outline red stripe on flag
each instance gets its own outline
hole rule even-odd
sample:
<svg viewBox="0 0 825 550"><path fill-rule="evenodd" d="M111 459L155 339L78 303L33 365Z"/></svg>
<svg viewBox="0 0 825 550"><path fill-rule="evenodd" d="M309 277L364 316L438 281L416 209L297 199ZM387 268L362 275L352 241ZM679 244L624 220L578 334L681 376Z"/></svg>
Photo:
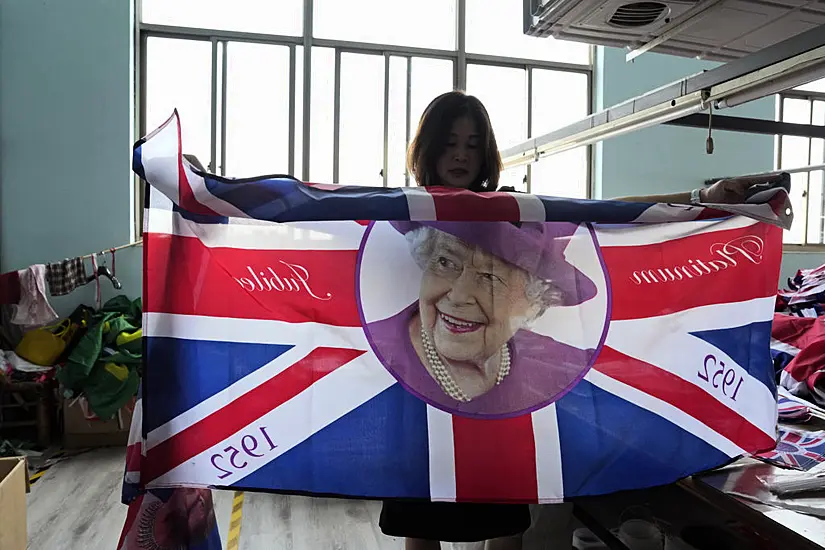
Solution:
<svg viewBox="0 0 825 550"><path fill-rule="evenodd" d="M310 322L352 327L361 326L354 289L357 257L357 250L255 250L206 247L198 238L149 233L144 235L146 259L144 277L144 295L145 311L178 314L253 319L275 320L295 323Z"/></svg>
<svg viewBox="0 0 825 550"><path fill-rule="evenodd" d="M482 194L474 193L464 190L457 190L440 187L426 187L426 189L433 197L437 219L443 221L520 221L520 209L517 200L512 196L506 193L486 193Z"/></svg>
<svg viewBox="0 0 825 550"><path fill-rule="evenodd" d="M218 214L211 209L200 203L195 197L189 182L184 166L184 159L182 153L182 144L180 120L178 118L177 123L178 151L178 178L179 176L178 186L179 194L178 203L180 207L190 212L203 215L218 216Z"/></svg>
<svg viewBox="0 0 825 550"><path fill-rule="evenodd" d="M141 479L149 482L219 443L307 389L325 376L362 355L365 351L336 348L316 348L311 353L288 368L201 420L160 443L147 452Z"/></svg>
<svg viewBox="0 0 825 550"><path fill-rule="evenodd" d="M455 455L456 501L463 502L536 502L538 498L536 471L536 452L531 414L526 414L518 417L505 419L475 419L457 416L453 416L453 434Z"/></svg>
<svg viewBox="0 0 825 550"><path fill-rule="evenodd" d="M781 229L765 224L757 224L748 227L701 234L649 245L604 247L602 253L611 282L612 320L639 319L663 315L706 305L735 302L775 296L782 252ZM761 253L755 252L757 246L761 246Z"/></svg>
<svg viewBox="0 0 825 550"><path fill-rule="evenodd" d="M772 438L735 411L727 407L701 388L672 373L640 360L628 356L605 346L593 368L598 371L616 380L670 404L696 419L750 453L772 448L775 442Z"/></svg>

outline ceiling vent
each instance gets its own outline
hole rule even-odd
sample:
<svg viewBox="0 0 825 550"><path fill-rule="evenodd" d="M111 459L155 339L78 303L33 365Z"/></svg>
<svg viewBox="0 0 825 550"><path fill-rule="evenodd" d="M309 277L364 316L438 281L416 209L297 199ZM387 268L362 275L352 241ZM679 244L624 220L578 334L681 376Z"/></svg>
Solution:
<svg viewBox="0 0 825 550"><path fill-rule="evenodd" d="M658 2L635 2L619 6L608 21L609 24L623 28L635 28L644 27L652 24L668 12L668 5Z"/></svg>

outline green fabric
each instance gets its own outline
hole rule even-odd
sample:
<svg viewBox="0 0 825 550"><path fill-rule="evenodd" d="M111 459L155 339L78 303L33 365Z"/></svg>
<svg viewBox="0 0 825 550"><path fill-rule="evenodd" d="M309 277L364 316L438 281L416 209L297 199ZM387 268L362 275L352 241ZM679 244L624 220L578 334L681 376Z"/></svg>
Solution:
<svg viewBox="0 0 825 550"><path fill-rule="evenodd" d="M69 396L84 394L88 400L90 409L103 420L109 419L136 394L140 380L139 371L142 361L142 350L140 338L118 347L117 336L123 333L132 333L141 328L142 312L141 299L130 300L123 295L110 299L91 319L89 327L70 354L65 365L58 370L57 377ZM106 364L113 364L117 366L107 369Z"/></svg>

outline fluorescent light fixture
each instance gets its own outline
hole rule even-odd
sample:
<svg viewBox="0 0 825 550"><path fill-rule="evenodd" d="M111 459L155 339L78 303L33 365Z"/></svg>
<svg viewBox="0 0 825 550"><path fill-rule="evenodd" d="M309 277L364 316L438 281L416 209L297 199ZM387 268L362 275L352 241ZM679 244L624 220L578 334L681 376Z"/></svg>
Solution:
<svg viewBox="0 0 825 550"><path fill-rule="evenodd" d="M720 109L736 107L745 103L759 99L818 80L825 77L825 59L807 68L767 81L762 84L754 86L741 92L734 93L724 98L714 102L715 107Z"/></svg>

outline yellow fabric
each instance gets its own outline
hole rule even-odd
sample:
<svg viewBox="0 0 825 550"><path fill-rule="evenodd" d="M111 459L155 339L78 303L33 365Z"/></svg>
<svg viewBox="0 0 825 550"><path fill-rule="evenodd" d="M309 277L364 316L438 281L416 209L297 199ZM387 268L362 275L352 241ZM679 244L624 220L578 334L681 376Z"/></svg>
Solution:
<svg viewBox="0 0 825 550"><path fill-rule="evenodd" d="M22 358L32 363L43 366L53 366L64 350L69 340L70 340L76 329L67 318L59 324L30 331L25 334L14 351Z"/></svg>

